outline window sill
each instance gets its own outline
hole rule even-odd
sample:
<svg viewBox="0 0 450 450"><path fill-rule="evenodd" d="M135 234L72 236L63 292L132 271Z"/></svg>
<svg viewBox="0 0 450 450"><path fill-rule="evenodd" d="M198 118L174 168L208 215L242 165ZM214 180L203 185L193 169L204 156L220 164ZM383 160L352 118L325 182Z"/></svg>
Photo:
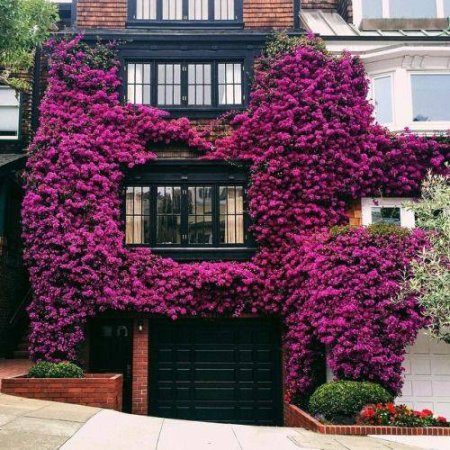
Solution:
<svg viewBox="0 0 450 450"><path fill-rule="evenodd" d="M255 254L257 249L254 247L154 247L150 249L153 253L179 261L237 261L248 260ZM128 245L129 248L150 248L150 247L143 245Z"/></svg>
<svg viewBox="0 0 450 450"><path fill-rule="evenodd" d="M414 18L408 19L386 18L377 18L371 19L367 18L362 20L359 28L364 31L374 31L379 30L383 31L414 30L442 30L448 28L449 22L447 18Z"/></svg>
<svg viewBox="0 0 450 450"><path fill-rule="evenodd" d="M208 28L231 28L235 29L244 27L244 23L242 20L236 21L177 21L167 20L163 21L155 20L147 20L129 19L126 23L127 28L201 28L199 29Z"/></svg>

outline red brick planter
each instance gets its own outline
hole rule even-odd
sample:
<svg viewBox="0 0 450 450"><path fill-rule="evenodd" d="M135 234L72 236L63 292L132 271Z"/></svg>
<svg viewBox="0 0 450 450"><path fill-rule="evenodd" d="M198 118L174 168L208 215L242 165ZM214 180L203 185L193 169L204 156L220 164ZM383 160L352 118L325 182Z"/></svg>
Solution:
<svg viewBox="0 0 450 450"><path fill-rule="evenodd" d="M2 380L1 393L22 397L53 401L77 404L96 407L112 409L122 411L122 394L123 376L120 374L106 374L87 373L84 378L28 378L24 375L10 378L6 378Z"/></svg>
<svg viewBox="0 0 450 450"><path fill-rule="evenodd" d="M316 432L324 434L345 435L395 435L450 436L450 428L446 427L435 427L419 428L384 426L343 425L325 425L321 423L304 411L293 405L285 403L284 410L284 414L285 426L296 427L301 427Z"/></svg>

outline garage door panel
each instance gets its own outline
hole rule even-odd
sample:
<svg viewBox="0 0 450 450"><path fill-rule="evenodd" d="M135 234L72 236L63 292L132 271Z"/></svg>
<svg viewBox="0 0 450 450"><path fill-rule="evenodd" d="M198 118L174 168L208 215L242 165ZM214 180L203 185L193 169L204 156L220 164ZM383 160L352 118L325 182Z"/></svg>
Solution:
<svg viewBox="0 0 450 450"><path fill-rule="evenodd" d="M149 413L153 415L176 418L248 424L279 425L282 421L280 334L278 325L272 321L255 319L205 320L158 321L152 321L150 325L150 334Z"/></svg>
<svg viewBox="0 0 450 450"><path fill-rule="evenodd" d="M419 410L426 408L432 410L437 414L446 416L450 416L450 345L437 341L426 334L422 332L413 346L409 347L404 364L405 371L404 376L405 381L401 396L397 400L398 403L404 403L413 408Z"/></svg>

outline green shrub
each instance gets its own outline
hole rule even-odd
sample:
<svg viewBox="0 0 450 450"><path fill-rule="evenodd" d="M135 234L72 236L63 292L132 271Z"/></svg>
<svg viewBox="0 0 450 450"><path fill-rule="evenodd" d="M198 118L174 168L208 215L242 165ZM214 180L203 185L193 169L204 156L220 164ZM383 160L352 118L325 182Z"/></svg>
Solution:
<svg viewBox="0 0 450 450"><path fill-rule="evenodd" d="M84 376L83 370L75 364L68 362L55 363L47 362L39 362L34 365L30 370L27 377L34 378L83 378Z"/></svg>
<svg viewBox="0 0 450 450"><path fill-rule="evenodd" d="M371 382L347 381L338 381L324 384L317 389L310 398L309 403L309 411L313 414L322 416L329 420L335 421L344 418L352 418L356 417L363 407L368 404L389 403L393 401L393 397L386 389L379 385Z"/></svg>

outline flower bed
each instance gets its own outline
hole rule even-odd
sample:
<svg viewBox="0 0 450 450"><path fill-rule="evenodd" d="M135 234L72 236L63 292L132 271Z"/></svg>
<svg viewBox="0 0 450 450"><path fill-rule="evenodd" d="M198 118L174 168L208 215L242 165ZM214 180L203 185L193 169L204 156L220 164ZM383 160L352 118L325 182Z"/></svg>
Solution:
<svg viewBox="0 0 450 450"><path fill-rule="evenodd" d="M284 418L285 426L305 428L312 431L324 434L353 435L414 435L437 436L450 436L450 428L433 426L421 427L392 426L366 425L359 424L355 425L338 425L324 424L320 422L306 412L294 405L285 403L284 412Z"/></svg>
<svg viewBox="0 0 450 450"><path fill-rule="evenodd" d="M122 411L122 396L123 376L120 374L112 374L86 373L83 378L29 378L25 375L11 378L7 378L2 380L1 392L5 394L29 398L77 404L102 408L113 409L118 411Z"/></svg>

